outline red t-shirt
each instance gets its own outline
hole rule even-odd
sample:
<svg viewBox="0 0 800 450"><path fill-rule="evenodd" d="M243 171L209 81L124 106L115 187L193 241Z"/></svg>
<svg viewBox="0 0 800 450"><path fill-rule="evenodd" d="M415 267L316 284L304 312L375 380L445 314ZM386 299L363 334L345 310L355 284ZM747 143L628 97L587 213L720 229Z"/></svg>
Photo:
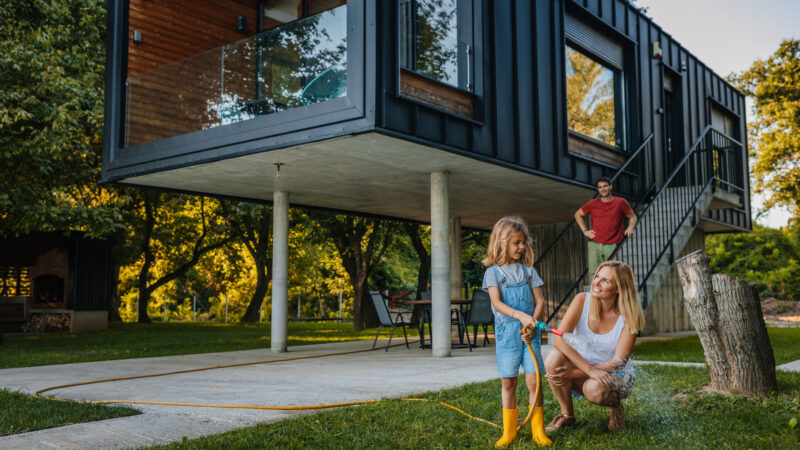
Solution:
<svg viewBox="0 0 800 450"><path fill-rule="evenodd" d="M595 238L592 240L597 243L606 245L611 244L617 244L623 241L624 223L624 217L632 211L628 202L624 199L620 197L612 197L611 202L604 202L599 197L591 200L581 207L581 211L586 215L591 215L591 229L595 231Z"/></svg>

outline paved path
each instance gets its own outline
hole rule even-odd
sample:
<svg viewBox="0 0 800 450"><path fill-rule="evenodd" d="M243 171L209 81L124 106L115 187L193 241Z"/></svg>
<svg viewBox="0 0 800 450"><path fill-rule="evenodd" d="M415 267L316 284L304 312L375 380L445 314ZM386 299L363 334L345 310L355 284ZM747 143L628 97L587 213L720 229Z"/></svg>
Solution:
<svg viewBox="0 0 800 450"><path fill-rule="evenodd" d="M422 351L412 343L412 348L394 347L389 352L377 351L303 360L244 366L160 377L105 383L51 391L47 395L78 400L110 399L287 406L325 404L407 396L497 378L493 346L477 348L471 353L464 349L454 349L451 358L432 358L430 350ZM258 423L269 423L295 416L302 412L144 405L133 405L144 413L136 416L79 424L0 437L0 449L105 448L133 448L216 434ZM371 342L350 342L292 347L289 353L276 355L266 350L258 350L108 361L0 370L0 387L31 394L46 387L82 381L165 372L211 366L367 349ZM636 364L659 364L699 366L703 363L684 363L635 361ZM800 360L777 367L782 370L800 371ZM547 353L552 346L544 345L543 353Z"/></svg>
<svg viewBox="0 0 800 450"><path fill-rule="evenodd" d="M388 352L378 351L313 359L229 368L160 377L105 383L51 391L47 395L78 400L113 399L282 406L326 404L407 396L497 378L493 346L476 348L471 354L467 349L454 349L451 358L431 358L431 350L421 350L413 344L411 348L393 347ZM133 448L220 433L258 423L269 423L295 416L300 412L143 405L133 405L144 413L136 416L73 425L8 436L0 438L0 449L73 448ZM0 370L0 387L31 393L47 387L81 381L155 373L218 365L338 352L371 348L371 341L350 342L292 347L289 353L276 355L266 350L259 350L108 361Z"/></svg>

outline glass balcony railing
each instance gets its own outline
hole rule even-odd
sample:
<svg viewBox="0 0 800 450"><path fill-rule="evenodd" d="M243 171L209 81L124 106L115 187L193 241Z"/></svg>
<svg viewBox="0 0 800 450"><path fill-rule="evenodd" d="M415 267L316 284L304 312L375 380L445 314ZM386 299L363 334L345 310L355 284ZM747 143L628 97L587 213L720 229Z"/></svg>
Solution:
<svg viewBox="0 0 800 450"><path fill-rule="evenodd" d="M346 92L347 15L345 5L264 32L242 40L130 77L127 81L126 147L201 130L248 120L253 118L344 96Z"/></svg>

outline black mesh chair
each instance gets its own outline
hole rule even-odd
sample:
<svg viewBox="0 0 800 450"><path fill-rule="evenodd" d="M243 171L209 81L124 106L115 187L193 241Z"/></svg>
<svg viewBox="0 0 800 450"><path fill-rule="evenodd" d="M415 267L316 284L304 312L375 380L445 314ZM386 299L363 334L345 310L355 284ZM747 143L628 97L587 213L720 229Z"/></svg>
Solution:
<svg viewBox="0 0 800 450"><path fill-rule="evenodd" d="M488 336L488 326L494 324L494 319L493 312L491 308L491 301L488 293L480 289L476 288L473 292L472 301L469 312L465 321L466 326L474 325L474 346L477 346L477 341L478 327L482 325L484 332L484 345L488 345L489 341Z"/></svg>
<svg viewBox="0 0 800 450"><path fill-rule="evenodd" d="M369 294L372 300L378 316L380 324L372 347L374 349L383 326L392 327L389 340L385 349L388 352L395 329L398 326L402 326L407 349L410 348L408 343L406 330L405 328L408 324L410 327L413 323L403 321L402 313L397 313L393 321L391 315L387 306L384 301L383 297L379 291L369 291Z"/></svg>

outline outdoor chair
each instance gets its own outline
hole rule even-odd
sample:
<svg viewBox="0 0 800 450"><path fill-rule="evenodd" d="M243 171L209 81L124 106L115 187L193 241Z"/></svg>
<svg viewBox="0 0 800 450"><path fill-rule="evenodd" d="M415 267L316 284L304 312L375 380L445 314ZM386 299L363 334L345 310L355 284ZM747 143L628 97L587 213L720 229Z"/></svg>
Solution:
<svg viewBox="0 0 800 450"><path fill-rule="evenodd" d="M465 335L467 337L465 346L466 345L471 353L472 347L468 334L468 329L460 308L453 308L450 310L451 314L451 325L458 325L459 338ZM420 336L422 336L424 323L430 324L432 320L431 304L427 304L422 306L422 315L420 323ZM420 293L421 300L432 300L432 296L430 291L424 291Z"/></svg>
<svg viewBox="0 0 800 450"><path fill-rule="evenodd" d="M484 332L484 346L489 344L488 333L488 326L494 324L494 318L489 294L481 289L476 288L473 293L471 306L465 322L467 326L474 325L474 346L477 346L477 341L478 327L482 325Z"/></svg>
<svg viewBox="0 0 800 450"><path fill-rule="evenodd" d="M372 347L374 349L383 326L392 327L389 340L385 349L388 352L395 329L398 325L402 327L404 335L406 347L410 348L408 343L406 329L405 327L413 325L411 322L407 322L403 320L402 313L397 313L393 321L391 315L387 306L384 301L383 297L379 291L369 291L369 294L372 300L378 316L380 324Z"/></svg>

